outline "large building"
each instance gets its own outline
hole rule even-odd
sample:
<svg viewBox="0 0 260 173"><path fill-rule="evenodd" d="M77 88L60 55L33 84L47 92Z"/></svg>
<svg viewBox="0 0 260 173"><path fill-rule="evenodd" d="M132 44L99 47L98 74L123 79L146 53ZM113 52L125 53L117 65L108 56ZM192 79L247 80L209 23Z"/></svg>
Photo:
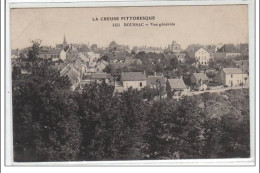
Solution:
<svg viewBox="0 0 260 173"><path fill-rule="evenodd" d="M168 44L168 49L172 51L173 53L177 53L181 52L181 49L180 44L179 44L175 41L173 40L171 44L169 46Z"/></svg>
<svg viewBox="0 0 260 173"><path fill-rule="evenodd" d="M139 89L143 88L147 86L147 78L145 74L141 72L122 72L121 77L121 79L122 85L125 90L127 90L127 89L132 87L134 89Z"/></svg>
<svg viewBox="0 0 260 173"><path fill-rule="evenodd" d="M195 55L194 55L196 60L202 65L208 65L209 60L213 57L212 56L206 49L201 47L202 48L200 48L195 51Z"/></svg>
<svg viewBox="0 0 260 173"><path fill-rule="evenodd" d="M225 57L227 58L231 58L240 56L242 55L239 49L238 49L232 44L227 44L223 45L223 46L219 48L217 52L220 53L225 53Z"/></svg>
<svg viewBox="0 0 260 173"><path fill-rule="evenodd" d="M247 86L249 84L249 80L248 75L241 70L242 69L236 68L224 68L217 74L216 78L217 82L221 82L223 85L231 87L234 86Z"/></svg>
<svg viewBox="0 0 260 173"><path fill-rule="evenodd" d="M60 59L65 60L66 58L67 53L71 48L71 46L67 44L66 38L64 34L64 37L63 44L58 44L57 43L56 48L46 47L42 47L42 48L39 53L38 57L44 59L53 59L51 60L56 61Z"/></svg>
<svg viewBox="0 0 260 173"><path fill-rule="evenodd" d="M39 53L38 57L43 59L47 59L60 58L60 54L62 50L63 49L56 49L52 48L52 49L41 50Z"/></svg>

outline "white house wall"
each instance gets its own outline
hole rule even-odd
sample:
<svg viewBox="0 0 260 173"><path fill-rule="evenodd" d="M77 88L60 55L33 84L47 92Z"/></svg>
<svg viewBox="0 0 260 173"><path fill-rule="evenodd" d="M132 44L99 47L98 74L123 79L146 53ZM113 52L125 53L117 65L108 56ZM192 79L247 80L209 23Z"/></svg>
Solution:
<svg viewBox="0 0 260 173"><path fill-rule="evenodd" d="M203 48L199 49L199 50L195 52L195 56L196 60L198 60L201 65L208 65L209 60L212 58L209 52L208 52L204 49Z"/></svg>
<svg viewBox="0 0 260 173"><path fill-rule="evenodd" d="M123 81L123 86L125 90L126 88L126 90L131 87L134 89L140 89L145 87L146 85L147 87L147 82L145 81ZM142 86L140 86L140 83L142 83Z"/></svg>

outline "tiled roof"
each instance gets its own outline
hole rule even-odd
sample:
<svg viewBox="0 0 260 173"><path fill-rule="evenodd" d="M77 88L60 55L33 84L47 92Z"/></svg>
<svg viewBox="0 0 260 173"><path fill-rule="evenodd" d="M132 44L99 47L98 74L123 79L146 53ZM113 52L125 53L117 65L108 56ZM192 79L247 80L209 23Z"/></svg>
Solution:
<svg viewBox="0 0 260 173"><path fill-rule="evenodd" d="M223 68L224 73L229 74L242 74L242 70L238 68Z"/></svg>
<svg viewBox="0 0 260 173"><path fill-rule="evenodd" d="M187 89L187 88L183 80L184 79L168 79L169 84L172 89Z"/></svg>
<svg viewBox="0 0 260 173"><path fill-rule="evenodd" d="M68 45L66 46L65 46L63 50L66 52L68 51L69 47L69 45Z"/></svg>
<svg viewBox="0 0 260 173"><path fill-rule="evenodd" d="M222 46L218 51L218 52L233 53L239 53L238 48L237 50L233 44L226 44Z"/></svg>
<svg viewBox="0 0 260 173"><path fill-rule="evenodd" d="M71 65L67 65L61 72L61 76L68 76L71 82L77 81L78 79L79 77L80 79L80 72L75 69L76 68L69 66Z"/></svg>
<svg viewBox="0 0 260 173"><path fill-rule="evenodd" d="M80 52L79 54L79 58L86 62L89 62L89 58L86 58L88 57L84 54L86 53Z"/></svg>
<svg viewBox="0 0 260 173"><path fill-rule="evenodd" d="M121 80L124 81L140 81L147 80L147 78L145 74L141 72L123 72L121 75Z"/></svg>
<svg viewBox="0 0 260 173"><path fill-rule="evenodd" d="M203 49L209 53L210 52L206 49L202 47L197 47L199 48L195 48L194 52L196 53L198 50Z"/></svg>
<svg viewBox="0 0 260 173"><path fill-rule="evenodd" d="M186 49L186 51L191 52L193 52L197 49L201 47L201 45L199 44L193 44L189 45Z"/></svg>
<svg viewBox="0 0 260 173"><path fill-rule="evenodd" d="M68 52L67 51L66 58L69 59L70 59L74 57L78 56L78 51L72 50Z"/></svg>
<svg viewBox="0 0 260 173"><path fill-rule="evenodd" d="M154 85L157 84L157 80L161 81L160 82L160 84L165 84L166 82L165 78L162 76L148 76L147 83L147 85L152 85L150 84Z"/></svg>
<svg viewBox="0 0 260 173"><path fill-rule="evenodd" d="M80 71L79 73L76 69L72 68L73 69L69 70L69 73L68 71L67 75L72 82L77 81L80 76Z"/></svg>
<svg viewBox="0 0 260 173"><path fill-rule="evenodd" d="M224 52L216 52L214 55L215 58L217 58L221 59L226 58L226 53Z"/></svg>
<svg viewBox="0 0 260 173"><path fill-rule="evenodd" d="M109 75L106 73L94 73L91 75L91 79L105 79L109 78Z"/></svg>
<svg viewBox="0 0 260 173"><path fill-rule="evenodd" d="M136 64L134 63L138 64L142 64L142 61L140 59L136 59L129 57L127 58L126 58L124 63L129 64Z"/></svg>
<svg viewBox="0 0 260 173"><path fill-rule="evenodd" d="M48 50L40 51L39 54L61 54L59 53L63 50L61 49L46 49Z"/></svg>
<svg viewBox="0 0 260 173"><path fill-rule="evenodd" d="M203 47L194 47L194 50L192 51L196 52Z"/></svg>
<svg viewBox="0 0 260 173"><path fill-rule="evenodd" d="M240 44L240 50L247 50L248 48L248 44Z"/></svg>
<svg viewBox="0 0 260 173"><path fill-rule="evenodd" d="M208 80L208 76L207 78L206 74L202 73L193 73L193 77L194 76L196 80L201 80L199 79L204 80Z"/></svg>

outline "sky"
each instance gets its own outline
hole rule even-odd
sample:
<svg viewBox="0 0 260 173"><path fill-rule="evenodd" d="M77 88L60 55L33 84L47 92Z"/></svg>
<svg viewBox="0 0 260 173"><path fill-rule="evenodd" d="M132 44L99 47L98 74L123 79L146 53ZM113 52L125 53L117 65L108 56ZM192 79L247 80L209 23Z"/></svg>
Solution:
<svg viewBox="0 0 260 173"><path fill-rule="evenodd" d="M63 42L64 35L66 35L66 39L68 43L75 43L96 44L100 47L108 46L110 42L114 40L119 44L129 45L130 47L137 46L150 46L167 47L174 39L184 49L190 44L201 44L236 43L248 43L248 9L247 5L228 5L220 6L179 6L157 7L132 7L78 8L49 8L11 9L10 20L11 45L12 49L30 47L30 40L38 39L42 40L42 45L49 45L54 46ZM154 16L156 20L146 21L93 21L93 18L110 17L125 17L127 16ZM140 23L143 22L149 26L139 27L123 27L123 23ZM174 23L174 26L164 26L162 27L150 26L150 23ZM120 27L112 27L112 23L120 23Z"/></svg>

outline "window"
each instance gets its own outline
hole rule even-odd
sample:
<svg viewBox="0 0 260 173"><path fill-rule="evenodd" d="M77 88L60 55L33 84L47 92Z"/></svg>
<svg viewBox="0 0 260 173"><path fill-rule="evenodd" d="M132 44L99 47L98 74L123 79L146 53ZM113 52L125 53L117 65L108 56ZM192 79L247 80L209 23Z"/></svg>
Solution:
<svg viewBox="0 0 260 173"><path fill-rule="evenodd" d="M53 58L53 55L51 55L51 58Z"/></svg>
<svg viewBox="0 0 260 173"><path fill-rule="evenodd" d="M54 58L56 58L56 55L54 55Z"/></svg>
<svg viewBox="0 0 260 173"><path fill-rule="evenodd" d="M233 78L233 75L231 73L231 78Z"/></svg>
<svg viewBox="0 0 260 173"><path fill-rule="evenodd" d="M140 87L142 87L142 82L140 82Z"/></svg>
<svg viewBox="0 0 260 173"><path fill-rule="evenodd" d="M57 58L59 58L59 55L57 55Z"/></svg>

